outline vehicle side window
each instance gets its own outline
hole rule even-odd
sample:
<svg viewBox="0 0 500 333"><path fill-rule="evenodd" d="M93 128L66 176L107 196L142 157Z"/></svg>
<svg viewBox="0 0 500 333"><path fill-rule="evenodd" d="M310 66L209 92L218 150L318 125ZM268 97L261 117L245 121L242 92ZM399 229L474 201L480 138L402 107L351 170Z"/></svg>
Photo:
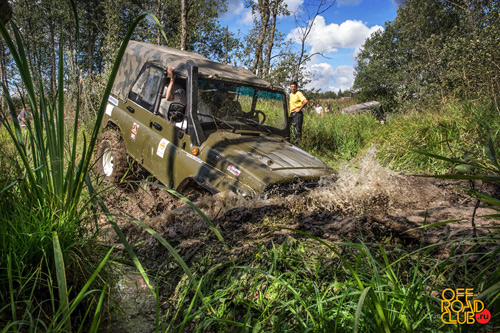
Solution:
<svg viewBox="0 0 500 333"><path fill-rule="evenodd" d="M158 96L163 76L163 71L159 68L152 66L148 66L142 71L137 80L133 86L129 94L129 99L130 99L151 112L153 112L156 100Z"/></svg>

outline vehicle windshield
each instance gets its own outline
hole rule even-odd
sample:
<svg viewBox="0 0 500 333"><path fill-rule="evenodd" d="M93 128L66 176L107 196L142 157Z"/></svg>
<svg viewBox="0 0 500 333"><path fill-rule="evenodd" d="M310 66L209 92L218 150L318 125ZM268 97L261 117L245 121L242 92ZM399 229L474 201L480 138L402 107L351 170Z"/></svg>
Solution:
<svg viewBox="0 0 500 333"><path fill-rule="evenodd" d="M204 130L219 128L224 128L233 130L240 129L248 129L261 131L270 133L270 128L281 130L286 129L285 95L281 92L239 84L209 80L198 80L198 118Z"/></svg>

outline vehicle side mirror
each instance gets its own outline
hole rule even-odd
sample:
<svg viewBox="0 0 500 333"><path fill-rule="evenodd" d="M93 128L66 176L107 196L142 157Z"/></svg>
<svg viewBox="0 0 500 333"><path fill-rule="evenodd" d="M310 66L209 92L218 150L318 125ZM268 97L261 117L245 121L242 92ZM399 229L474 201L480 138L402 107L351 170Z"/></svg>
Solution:
<svg viewBox="0 0 500 333"><path fill-rule="evenodd" d="M174 122L182 122L184 118L185 112L185 105L181 103L175 102L171 102L168 111L167 120Z"/></svg>

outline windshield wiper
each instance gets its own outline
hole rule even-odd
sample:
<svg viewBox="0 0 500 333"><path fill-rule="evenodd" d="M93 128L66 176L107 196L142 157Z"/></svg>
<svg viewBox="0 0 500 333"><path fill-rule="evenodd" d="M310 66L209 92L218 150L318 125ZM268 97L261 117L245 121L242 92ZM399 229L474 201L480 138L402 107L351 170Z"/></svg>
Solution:
<svg viewBox="0 0 500 333"><path fill-rule="evenodd" d="M213 115L209 115L203 114L198 113L198 115L206 116L210 117L215 121L213 122L218 122L225 125L230 128L233 133L235 132L235 127L231 125L225 121Z"/></svg>
<svg viewBox="0 0 500 333"><path fill-rule="evenodd" d="M238 116L235 116L234 118L246 124L251 125L259 129L261 129L265 130L268 134L272 134L272 133L267 127L252 119L250 119Z"/></svg>

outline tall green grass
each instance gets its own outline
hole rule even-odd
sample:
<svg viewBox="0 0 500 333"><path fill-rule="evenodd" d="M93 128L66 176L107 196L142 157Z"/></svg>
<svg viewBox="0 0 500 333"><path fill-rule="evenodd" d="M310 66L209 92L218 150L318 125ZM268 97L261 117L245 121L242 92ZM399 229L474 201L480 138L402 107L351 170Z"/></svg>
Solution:
<svg viewBox="0 0 500 333"><path fill-rule="evenodd" d="M491 141L500 143L500 116L493 105L486 102L476 103L454 102L436 109L421 111L409 111L391 114L384 125L379 124L373 116L367 113L355 114L335 114L331 112L323 117L319 117L314 113L305 113L302 147L309 152L334 164L345 161L349 161L361 155L370 147L376 147L378 151L377 157L382 164L396 170L414 173L441 173L454 171L455 165L419 152L443 156L457 160L464 160L480 157L484 146L479 142L487 140L486 126L490 128Z"/></svg>
<svg viewBox="0 0 500 333"><path fill-rule="evenodd" d="M467 260L478 252L457 253L444 260L436 259L429 255L435 245L412 252L396 248L387 249L373 244L347 243L331 245L309 235L309 241L301 240L268 246L263 245L250 257L241 258L240 266L229 263L218 264L202 274L195 291L205 295L205 305L196 296L187 284L180 282L176 308L184 320L178 320L178 327L187 327L191 330L204 331L326 332L452 332L457 329L457 325L444 325L441 320L440 300L437 296L446 288L461 288L465 286L479 290L486 290L484 275L478 274L496 267L488 253L483 253L483 260L475 261ZM476 332L479 324L459 328L465 332ZM491 310L491 302L496 299L490 296L485 303ZM171 324L176 316L163 319ZM454 270L469 273L453 275ZM211 304L210 311L206 305Z"/></svg>
<svg viewBox="0 0 500 333"><path fill-rule="evenodd" d="M107 100L123 53L134 28L145 15L141 15L134 23L121 46L106 88L91 136L83 136L83 142L78 141L79 93L77 99L74 122L68 131L64 120L65 110L63 51L62 44L59 51L58 86L56 97L52 99L46 96L41 82L37 85L33 81L20 32L15 25L10 25L14 40L0 21L0 32L16 65L21 82L28 95L20 98L30 106L32 118L26 128L21 128L17 120L17 112L7 86L2 82L3 95L7 102L11 120L2 113L2 131L6 131L11 139L8 145L14 148L15 154L6 163L15 166L5 178L0 194L0 233L2 238L0 262L0 324L4 331L97 331L103 313L102 309L108 290L107 283L97 277L105 265L112 250L105 252L96 240L96 229L88 225L94 212L92 205L93 196L89 196L86 191L94 147ZM75 6L72 1L74 11L78 30L78 19ZM92 284L96 289L89 289Z"/></svg>
<svg viewBox="0 0 500 333"><path fill-rule="evenodd" d="M331 244L297 230L297 235L280 244L262 244L254 251L232 262L210 264L210 256L217 256L215 249L192 267L194 275L198 275L198 283L194 288L186 279L180 279L173 295L166 296L170 302L174 302L175 315L167 315L161 320L170 325L168 331L173 330L230 332L234 331L271 332L475 332L482 329L493 332L498 326L499 314L495 312L498 299L498 247L488 250L486 246L495 244L494 238L490 235L477 239L474 246L462 246L470 243L471 239L464 238L452 242L443 240L437 243L412 251L394 246L383 247L377 244L348 242ZM474 288L475 298L482 300L487 308L493 311L493 320L487 325L445 325L441 319L441 293L447 288ZM442 244L453 245L450 256L442 260L435 256ZM196 295L204 295L204 301Z"/></svg>
<svg viewBox="0 0 500 333"><path fill-rule="evenodd" d="M99 328L111 280L96 284L113 251L99 245L87 225L91 220L92 203L98 203L107 215L133 261L157 299L156 331L218 331L369 332L472 331L477 327L444 326L440 320L439 300L434 294L451 287L471 287L483 291L480 296L488 306L497 305L499 292L497 234L474 239L475 246L466 251L455 251L444 261L429 256L436 244L410 253L397 247L386 249L375 244L355 243L331 244L296 230L296 240L270 246L263 245L250 256L227 260L205 269L195 270L196 265L185 261L161 235L140 222L134 221L155 237L182 269L182 278L177 282L174 311L162 313L160 289L155 288L140 260L95 191L88 175L94 145L116 70L132 31L144 15L134 22L121 47L102 100L90 138L83 137L83 143L78 140L78 102L74 125L68 132L64 124L65 107L62 56L59 66L59 87L56 99L46 98L41 83L36 89L32 80L19 31L13 26L14 40L10 39L7 29L0 23L0 31L14 57L28 94L26 98L33 112L33 120L27 129L21 129L16 120L16 111L6 86L3 86L13 121L3 123L15 150L7 163L15 166L2 180L7 179L0 195L0 233L2 254L0 258L0 323L5 331L95 331ZM466 105L444 109L439 112L394 115L385 126L378 125L372 115L327 115L322 118L306 113L303 146L313 153L333 160L354 158L371 144L378 144L382 160L400 169L419 170L449 170L449 163L463 164L464 156L470 152L477 155L484 147L471 138L477 135L484 138L487 133L473 126L479 121L491 124L490 142L497 142L497 118L487 107ZM198 210L199 214L219 240L220 248L228 249L222 236L210 220ZM498 200L477 193L478 198L500 207ZM434 162L437 154L455 157ZM408 146L428 151L423 156ZM496 159L489 161L497 167L493 172L500 172ZM167 282L158 277L157 285ZM211 261L209 252L205 260Z"/></svg>
<svg viewBox="0 0 500 333"><path fill-rule="evenodd" d="M357 114L355 115L330 112L323 117L318 116L314 113L304 113L304 119L303 134L301 147L306 150L329 161L349 161L357 156L367 148L372 141L379 125L371 114Z"/></svg>
<svg viewBox="0 0 500 333"><path fill-rule="evenodd" d="M9 144L15 151L5 163L14 166L11 173L2 178L1 200L3 204L0 208L0 232L2 239L2 255L0 259L0 326L4 327L1 332L20 331L98 331L103 315L103 306L110 291L108 285L113 283L109 275L97 278L104 268L113 250L101 253L102 246L97 241L98 225L88 226L95 211L94 204L98 205L107 216L129 254L131 259L156 297L157 293L140 261L94 188L89 175L96 139L112 85L128 42L136 26L147 14L143 14L137 18L129 29L119 50L109 77L90 136L79 136L79 91L76 97L73 126L68 129L64 120L65 108L63 56L61 46L59 56L58 90L55 99L51 100L44 94L42 82L36 88L31 76L20 32L13 23L11 28L15 38L11 39L8 30L0 23L0 31L14 59L28 96L21 96L30 106L32 119L28 123L27 128L21 128L17 120L17 112L7 86L2 83L3 92L8 104L11 121L2 113L2 123L10 138ZM184 269L193 287L198 284L174 249L159 235L138 222L167 248ZM223 242L222 237L206 217L208 224ZM78 27L78 18L73 1L74 12ZM157 331L161 324L157 313ZM92 284L98 289L89 289Z"/></svg>
<svg viewBox="0 0 500 333"><path fill-rule="evenodd" d="M413 172L436 173L453 172L454 165L419 152L423 152L460 160L468 159L473 156L480 157L483 148L480 142L487 139L486 126L490 126L493 141L498 142L499 124L500 117L491 104L459 103L457 102L437 109L418 112L414 111L391 116L386 126L381 126L374 139L380 152L379 157L383 164L398 170Z"/></svg>

